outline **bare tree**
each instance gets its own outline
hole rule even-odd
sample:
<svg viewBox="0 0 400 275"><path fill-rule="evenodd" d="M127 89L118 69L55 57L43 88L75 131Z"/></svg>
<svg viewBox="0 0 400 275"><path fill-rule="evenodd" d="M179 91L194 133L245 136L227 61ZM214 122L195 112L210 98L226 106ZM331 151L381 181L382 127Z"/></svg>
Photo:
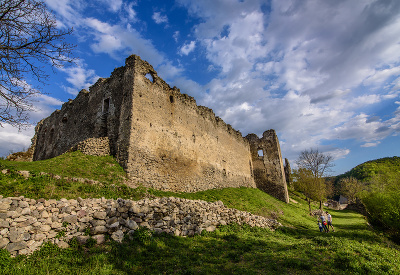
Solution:
<svg viewBox="0 0 400 275"><path fill-rule="evenodd" d="M2 0L0 3L0 126L4 123L8 123L14 126L20 127L25 125L28 121L27 111L32 110L32 96L40 94L38 87L32 86L28 83L30 77L39 83L44 84L49 76L45 71L44 66L47 64L58 68L74 61L71 55L74 46L65 42L65 37L71 33L73 29L61 30L57 28L56 21L54 14L48 10L43 1L39 0Z"/></svg>
<svg viewBox="0 0 400 275"><path fill-rule="evenodd" d="M298 176L297 179L298 180L304 181L303 184L308 185L306 189L308 190L308 198L311 200L316 200L320 202L320 209L322 209L322 202L326 197L329 191L328 187L325 183L324 177L331 171L331 167L334 167L333 161L333 157L330 155L324 154L318 151L318 149L311 149L309 150L305 150L300 153L299 157L296 162L298 167L299 171L303 171L300 178ZM310 206L310 200L309 202L309 208ZM294 175L296 176L296 172Z"/></svg>

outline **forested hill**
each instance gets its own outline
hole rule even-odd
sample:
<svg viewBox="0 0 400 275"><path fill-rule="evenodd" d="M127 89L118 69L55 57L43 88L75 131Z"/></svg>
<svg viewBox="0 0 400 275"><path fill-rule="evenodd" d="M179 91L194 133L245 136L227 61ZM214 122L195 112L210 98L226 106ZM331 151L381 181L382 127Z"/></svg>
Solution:
<svg viewBox="0 0 400 275"><path fill-rule="evenodd" d="M389 157L368 161L359 165L355 167L349 171L343 174L338 176L337 179L353 177L363 182L367 182L378 176L378 177L382 177L388 180L393 179L400 179L400 157L395 156L393 157Z"/></svg>

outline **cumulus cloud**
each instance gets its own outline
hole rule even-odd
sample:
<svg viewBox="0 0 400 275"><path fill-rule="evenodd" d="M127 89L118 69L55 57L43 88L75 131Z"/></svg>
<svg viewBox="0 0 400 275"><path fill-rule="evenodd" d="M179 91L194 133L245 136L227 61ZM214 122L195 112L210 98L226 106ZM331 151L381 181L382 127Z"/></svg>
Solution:
<svg viewBox="0 0 400 275"><path fill-rule="evenodd" d="M204 104L211 107L228 122L245 133L254 132L259 135L266 129L275 128L284 142L282 149L289 155L311 147L322 146L320 141L354 139L365 145L379 144L380 140L394 133L399 122L394 111L387 120L375 119L367 113L370 106L398 98L400 59L400 5L399 1L350 1L332 2L280 0L271 2L271 11L265 12L260 1L199 1L178 0L193 15L201 18L201 23L195 26L196 41L207 50L206 55L211 64L209 68L218 68L220 73L206 87L209 92L203 99ZM349 150L331 148L338 158L348 154Z"/></svg>
<svg viewBox="0 0 400 275"><path fill-rule="evenodd" d="M181 47L179 51L181 55L186 55L186 57L190 53L195 49L196 43L195 41L191 41L190 43L185 44Z"/></svg>
<svg viewBox="0 0 400 275"><path fill-rule="evenodd" d="M400 90L400 1L376 1L370 0L350 1L319 1L273 0L268 6L261 0L248 1L214 0L195 1L185 0L176 0L177 4L186 9L190 17L196 20L189 33L182 29L171 30L170 36L176 43L169 53L177 56L169 59L144 32L148 27L144 22L138 29L138 15L134 7L139 3L117 0L112 3L102 0L91 2L79 0L66 0L62 1L46 0L47 4L63 18L60 27L71 26L80 30L80 39L87 41L94 54L106 54L119 61L133 53L137 53L155 67L160 76L186 93L196 97L198 103L212 108L215 113L244 134L253 133L261 135L263 131L272 128L276 129L282 142L282 151L284 155L294 159L299 152L310 147L317 147L331 153L337 158L342 158L350 153L350 149L336 148L335 140L356 140L361 147L379 146L387 136L399 134L400 129L400 110L396 104L399 100ZM74 94L81 88L91 83L96 76L96 71L86 70L84 66L64 70ZM203 67L211 77L200 85L189 76L183 77L187 72L190 55L195 49L197 54L195 59L206 59L208 63ZM82 11L92 5L99 5L119 15L111 21L98 17L87 17ZM170 24L167 11L153 12L151 20L158 24ZM385 108L384 114L376 114L379 109Z"/></svg>
<svg viewBox="0 0 400 275"><path fill-rule="evenodd" d="M84 21L91 30L95 41L90 45L95 53L105 53L117 60L121 60L121 56L125 57L133 53L139 53L142 58L149 61L154 65L157 66L164 61L163 55L158 52L151 41L143 38L140 33L129 25L125 28L120 25L113 25L99 20L95 18L88 18Z"/></svg>
<svg viewBox="0 0 400 275"><path fill-rule="evenodd" d="M73 86L71 87L64 87L65 90L69 93L73 95L77 95L81 89L87 89L92 85L93 85L98 78L100 77L96 75L96 74L94 70L86 68L87 67L83 64L81 63L77 65L77 66L65 68L61 68L60 70L67 74L67 78L65 79Z"/></svg>

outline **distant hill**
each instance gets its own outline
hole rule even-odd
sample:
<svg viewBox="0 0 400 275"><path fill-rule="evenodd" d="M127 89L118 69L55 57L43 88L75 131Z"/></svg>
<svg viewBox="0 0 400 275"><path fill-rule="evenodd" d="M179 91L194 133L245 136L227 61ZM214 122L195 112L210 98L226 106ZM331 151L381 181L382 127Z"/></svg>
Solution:
<svg viewBox="0 0 400 275"><path fill-rule="evenodd" d="M387 179L400 179L400 157L395 156L393 157L389 157L368 161L359 165L355 167L349 171L341 175L337 176L336 181L338 181L342 178L354 177L360 181L364 182L368 182L373 178L377 176L382 176Z"/></svg>

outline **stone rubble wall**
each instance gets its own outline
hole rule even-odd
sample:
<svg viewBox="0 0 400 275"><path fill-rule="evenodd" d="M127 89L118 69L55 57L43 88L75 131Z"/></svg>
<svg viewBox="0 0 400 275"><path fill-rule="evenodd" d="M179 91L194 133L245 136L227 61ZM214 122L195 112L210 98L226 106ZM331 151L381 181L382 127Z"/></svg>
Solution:
<svg viewBox="0 0 400 275"><path fill-rule="evenodd" d="M107 234L115 241L121 242L125 234L132 234L140 227L146 227L158 233L164 232L176 236L192 236L200 233L204 230L213 232L217 226L235 223L274 229L282 225L275 220L270 219L234 209L225 207L221 201L212 203L199 200L190 200L172 197L151 200L147 198L137 201L118 199L76 199L46 200L42 199L36 200L23 197L10 197L4 198L0 194L0 249L6 248L14 256L21 254L29 254L36 250L45 242L49 241L63 248L68 247L68 242L75 237L81 243L85 243L91 236L99 244L104 243Z"/></svg>
<svg viewBox="0 0 400 275"><path fill-rule="evenodd" d="M110 155L110 142L108 137L102 137L98 138L89 138L81 142L80 142L69 149L68 152L80 151L84 154L86 155L99 156L106 156Z"/></svg>

